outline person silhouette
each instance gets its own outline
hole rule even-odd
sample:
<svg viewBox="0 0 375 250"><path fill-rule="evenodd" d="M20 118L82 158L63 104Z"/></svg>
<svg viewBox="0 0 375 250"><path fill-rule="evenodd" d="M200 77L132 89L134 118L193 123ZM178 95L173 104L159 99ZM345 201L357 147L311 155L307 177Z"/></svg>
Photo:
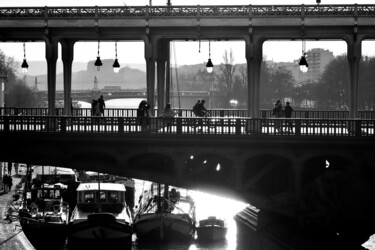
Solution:
<svg viewBox="0 0 375 250"><path fill-rule="evenodd" d="M292 116L293 109L290 105L290 102L286 102L286 105L284 109L285 118L291 118ZM289 132L293 132L293 128L292 123L291 121L286 121L286 130Z"/></svg>

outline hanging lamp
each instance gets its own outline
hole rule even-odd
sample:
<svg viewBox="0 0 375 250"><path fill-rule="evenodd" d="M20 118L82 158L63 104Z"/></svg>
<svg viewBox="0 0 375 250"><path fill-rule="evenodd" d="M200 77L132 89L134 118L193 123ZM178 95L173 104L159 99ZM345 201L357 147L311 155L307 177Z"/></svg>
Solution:
<svg viewBox="0 0 375 250"><path fill-rule="evenodd" d="M29 66L26 60L26 54L25 43L23 43L24 58L22 64L21 63L22 73L26 74L28 72L28 68Z"/></svg>
<svg viewBox="0 0 375 250"><path fill-rule="evenodd" d="M306 54L305 49L306 51L306 45L304 39L302 42L302 55L300 59L299 64L301 72L306 73L308 70L308 64L306 58Z"/></svg>
<svg viewBox="0 0 375 250"><path fill-rule="evenodd" d="M102 66L102 63L100 59L100 53L99 55L100 51L99 53L100 49L100 41L98 41L98 51L97 58L94 64L97 68L97 71L100 71L100 67Z"/></svg>
<svg viewBox="0 0 375 250"><path fill-rule="evenodd" d="M213 71L213 66L214 66L211 60L210 44L210 40L209 43L209 57L208 61L206 65L206 69L208 73L212 73Z"/></svg>
<svg viewBox="0 0 375 250"><path fill-rule="evenodd" d="M118 73L120 69L120 65L117 58L117 42L116 40L115 47L115 61L114 59L113 67L114 73Z"/></svg>

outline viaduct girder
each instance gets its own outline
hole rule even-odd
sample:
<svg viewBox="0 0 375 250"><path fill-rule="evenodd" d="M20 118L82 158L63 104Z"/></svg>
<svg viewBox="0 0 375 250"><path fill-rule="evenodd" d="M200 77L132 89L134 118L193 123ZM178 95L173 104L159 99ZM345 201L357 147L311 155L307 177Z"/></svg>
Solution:
<svg viewBox="0 0 375 250"><path fill-rule="evenodd" d="M3 31L0 36L0 40L7 41L14 39L25 40L43 40L53 37L57 39L96 40L99 38L103 40L142 40L147 41L149 36L172 40L181 39L237 39L244 40L251 36L258 37L262 40L273 39L345 39L354 34L369 39L374 37L375 5L356 5L269 5L259 6L253 5L231 6L175 6L171 7L163 6L81 7L34 7L0 8L0 25Z"/></svg>

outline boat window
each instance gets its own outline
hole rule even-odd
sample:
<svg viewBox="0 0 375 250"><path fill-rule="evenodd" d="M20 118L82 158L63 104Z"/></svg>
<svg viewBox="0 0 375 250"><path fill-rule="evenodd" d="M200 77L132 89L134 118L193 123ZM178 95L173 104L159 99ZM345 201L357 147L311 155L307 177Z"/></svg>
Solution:
<svg viewBox="0 0 375 250"><path fill-rule="evenodd" d="M37 198L43 198L43 195L42 190L38 190L37 193Z"/></svg>
<svg viewBox="0 0 375 250"><path fill-rule="evenodd" d="M55 190L55 198L60 198L60 190Z"/></svg>
<svg viewBox="0 0 375 250"><path fill-rule="evenodd" d="M102 191L100 193L100 200L101 202L105 202L106 200L106 193Z"/></svg>
<svg viewBox="0 0 375 250"><path fill-rule="evenodd" d="M87 203L93 203L95 202L94 193L93 191L88 191L90 192L85 192L84 195L84 202Z"/></svg>
<svg viewBox="0 0 375 250"><path fill-rule="evenodd" d="M114 203L118 203L119 201L119 199L118 192L110 192L109 195L109 202Z"/></svg>

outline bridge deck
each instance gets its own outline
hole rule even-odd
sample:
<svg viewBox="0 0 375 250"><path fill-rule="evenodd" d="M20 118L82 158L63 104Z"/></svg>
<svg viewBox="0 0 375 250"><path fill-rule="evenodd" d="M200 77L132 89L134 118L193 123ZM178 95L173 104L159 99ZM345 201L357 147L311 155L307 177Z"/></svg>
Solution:
<svg viewBox="0 0 375 250"><path fill-rule="evenodd" d="M35 116L0 116L0 131L9 133L13 132L67 133L73 134L78 133L110 133L121 134L140 133L198 135L204 134L211 135L277 135L300 136L342 136L346 137L357 136L367 137L374 136L375 120L341 119L285 119L281 118L267 119L243 118L238 117L224 118L219 117L201 118L176 118L172 119L154 118L143 119L141 124L139 119L135 117L77 117Z"/></svg>

